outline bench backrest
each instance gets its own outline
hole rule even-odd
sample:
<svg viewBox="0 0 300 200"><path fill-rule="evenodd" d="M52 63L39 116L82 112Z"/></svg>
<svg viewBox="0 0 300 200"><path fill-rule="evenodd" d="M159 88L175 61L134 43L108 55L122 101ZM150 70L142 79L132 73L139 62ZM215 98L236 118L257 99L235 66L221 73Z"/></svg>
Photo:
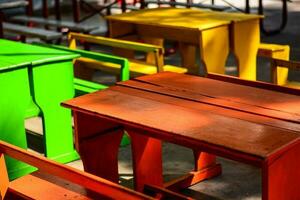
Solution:
<svg viewBox="0 0 300 200"><path fill-rule="evenodd" d="M130 50L147 53L153 53L155 57L155 64L159 73L163 71L164 62L163 59L164 49L160 46L142 43L123 40L104 37L99 36L95 36L84 34L70 32L68 36L69 43L69 47L72 49L76 49L76 43L77 41L81 41L89 43L101 45Z"/></svg>
<svg viewBox="0 0 300 200"><path fill-rule="evenodd" d="M126 188L117 184L104 179L93 175L56 162L34 154L0 140L0 157L1 155L0 164L0 174L5 173L6 169L4 163L4 154L21 161L36 167L45 172L77 184L100 194L107 197L114 199L151 199L150 197ZM3 181L1 175L1 194L3 198L8 186L8 179Z"/></svg>
<svg viewBox="0 0 300 200"><path fill-rule="evenodd" d="M117 64L121 66L120 71L120 76L119 80L122 81L129 80L130 76L129 67L129 63L127 59L111 55L100 53L93 52L77 49L70 49L70 48L58 45L54 45L38 43L34 43L37 45L61 50L74 53L79 54L83 57L92 59L103 62L107 62ZM79 96L83 94L94 92L98 90L104 89L108 87L108 86L102 84L96 83L78 78L74 78L74 85L76 93L76 96ZM79 73L81 72L76 73L76 67L75 70L75 75Z"/></svg>

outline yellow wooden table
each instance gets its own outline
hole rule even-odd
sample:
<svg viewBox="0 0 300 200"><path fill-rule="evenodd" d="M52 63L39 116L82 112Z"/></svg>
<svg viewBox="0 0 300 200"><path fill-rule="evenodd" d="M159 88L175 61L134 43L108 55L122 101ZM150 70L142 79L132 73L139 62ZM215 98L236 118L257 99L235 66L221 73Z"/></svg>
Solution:
<svg viewBox="0 0 300 200"><path fill-rule="evenodd" d="M177 8L158 8L154 9L148 9L116 15L106 16L109 24L110 37L119 38L125 37L131 35L137 35L150 43L162 45L163 39L179 41L182 60L182 66L188 68L190 74L199 74L199 67L195 65L195 50L197 46L200 48L200 58L205 68L209 72L219 73L223 74L225 71L225 64L230 48L232 49L237 59L237 63L240 77L248 79L255 80L256 76L256 55L260 41L259 24L259 19L262 16L237 13L231 13L217 12L202 10L183 9Z"/></svg>

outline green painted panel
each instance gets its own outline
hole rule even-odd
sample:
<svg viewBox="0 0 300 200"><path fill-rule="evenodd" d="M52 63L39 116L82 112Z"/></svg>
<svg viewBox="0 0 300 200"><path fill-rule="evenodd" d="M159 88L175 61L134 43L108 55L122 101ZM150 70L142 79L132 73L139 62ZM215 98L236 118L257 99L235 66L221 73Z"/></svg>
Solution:
<svg viewBox="0 0 300 200"><path fill-rule="evenodd" d="M47 157L62 162L66 162L77 159L78 156L74 148L71 118L71 111L60 106L60 103L74 97L73 72L73 66L72 59L68 61L62 61L34 66L32 69L32 75L29 80L33 82L34 98L35 102L38 104L41 110L43 119L45 153Z"/></svg>
<svg viewBox="0 0 300 200"><path fill-rule="evenodd" d="M16 68L26 64L36 65L44 63L54 62L64 60L69 60L80 56L70 52L67 52L51 48L47 48L34 45L26 44L19 42L11 41L3 39L0 39L0 60L5 61L12 64L7 66L8 65L0 66L0 70L7 69L7 67L12 68Z"/></svg>
<svg viewBox="0 0 300 200"><path fill-rule="evenodd" d="M25 149L27 148L26 135L25 133L24 120L25 113L31 99L30 95L27 68L24 68L16 70L10 71L0 72L0 88L1 93L0 104L0 139ZM6 157L6 162L10 179L13 179L26 174L35 170L36 169L24 163L15 160L9 157Z"/></svg>

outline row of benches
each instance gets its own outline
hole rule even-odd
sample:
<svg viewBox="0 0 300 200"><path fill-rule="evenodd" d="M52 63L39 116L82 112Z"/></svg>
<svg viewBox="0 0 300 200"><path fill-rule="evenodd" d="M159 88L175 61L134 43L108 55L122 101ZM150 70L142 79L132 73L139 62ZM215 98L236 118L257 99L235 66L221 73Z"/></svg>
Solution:
<svg viewBox="0 0 300 200"><path fill-rule="evenodd" d="M76 33L69 33L69 49L65 47L59 46L51 46L51 47L70 51L70 49L77 49L76 43L79 41L97 45L108 46L115 48L119 48L126 49L127 52L132 51L142 52L148 54L150 53L154 55L156 63L150 63L146 61L142 61L134 58L131 54L123 56L129 56L129 68L131 76L134 77L141 75L152 74L163 71L168 71L180 73L186 73L188 69L180 67L171 65L164 65L164 49L159 46L147 44L142 43L109 38L98 36L93 36L84 34ZM89 80L91 80L93 73L97 70L118 74L119 67L114 64L107 62L101 62L86 58L80 58L76 59L75 66L75 72L76 76ZM281 59L285 60L289 60L290 49L288 45L268 44L262 42L259 47L257 55L261 57ZM283 68L279 68L278 71L279 75L276 84L283 85L287 84L288 70Z"/></svg>
<svg viewBox="0 0 300 200"><path fill-rule="evenodd" d="M97 29L99 25L87 25L82 23L78 23L70 21L61 21L60 16L56 16L56 19L48 19L48 11L44 9L48 8L48 1L43 1L43 10L47 14L43 13L44 17L34 17L30 15L32 15L33 5L32 0L16 0L18 1L0 3L0 16L1 14L0 23L0 36L3 37L3 31L11 33L25 36L36 37L47 42L58 40L63 36L61 32L54 31L35 27L16 24L16 23L29 24L36 24L40 26L51 27L58 29L66 28L71 31L87 33ZM9 9L20 8L25 6L27 15L21 15L12 17L7 20L12 22L3 22L4 18L5 18L3 12ZM60 2L55 0L55 8L60 10Z"/></svg>

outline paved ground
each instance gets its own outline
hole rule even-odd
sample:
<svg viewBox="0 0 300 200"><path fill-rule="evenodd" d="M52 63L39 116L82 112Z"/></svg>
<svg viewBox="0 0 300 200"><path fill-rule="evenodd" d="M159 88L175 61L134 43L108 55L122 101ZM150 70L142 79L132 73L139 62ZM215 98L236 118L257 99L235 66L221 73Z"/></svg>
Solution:
<svg viewBox="0 0 300 200"><path fill-rule="evenodd" d="M223 165L223 174L216 178L198 184L184 191L184 193L188 194L198 199L203 199L216 200L220 199L253 200L261 199L261 183L260 170L250 166L219 158L217 159ZM274 43L287 44L291 45L291 58L295 60L300 60L300 28L299 24L300 12L300 0L293 0L293 2L289 4L289 18L287 26L283 32L274 36L268 36L262 35L261 39L265 42L270 42ZM165 143L163 148L164 170L165 178L168 179L185 173L193 167L193 159L192 152L188 149L174 145ZM120 172L123 184L132 188L132 175L131 154L129 146L120 149L119 160ZM269 27L274 27L278 25L280 19L279 14L280 0L276 0L263 1L267 7L266 12L266 25ZM258 79L260 80L269 81L269 69L266 60L259 60ZM168 62L179 63L178 56L174 55L167 58ZM82 163L79 161L75 161L69 165L82 169ZM290 78L300 80L300 74L293 72ZM99 23L99 17L94 17L89 23ZM243 7L243 5L240 1L237 6ZM228 63L233 63L232 58L230 58ZM236 4L236 1L231 0L230 2ZM103 26L105 21L100 22Z"/></svg>

